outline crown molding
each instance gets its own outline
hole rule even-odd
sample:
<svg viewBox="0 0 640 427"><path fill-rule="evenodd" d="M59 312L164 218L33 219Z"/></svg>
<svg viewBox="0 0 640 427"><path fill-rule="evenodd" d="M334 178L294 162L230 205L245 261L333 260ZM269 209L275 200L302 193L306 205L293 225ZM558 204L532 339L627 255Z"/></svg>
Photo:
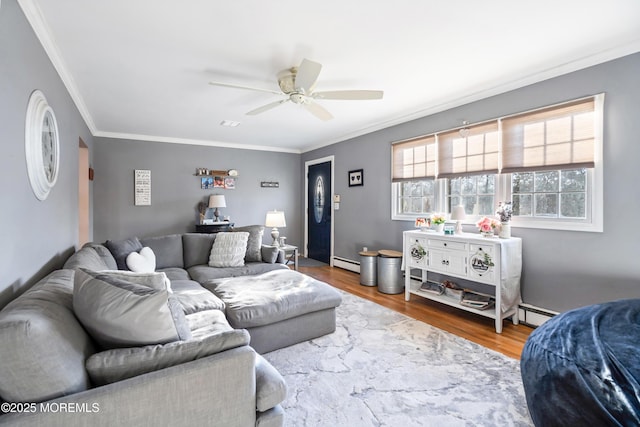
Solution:
<svg viewBox="0 0 640 427"><path fill-rule="evenodd" d="M110 138L112 139L138 141L157 142L190 145L195 145L213 147L241 149L259 151L279 152L297 154L302 153L299 149L254 145L216 141L203 140L169 137L146 135L98 131L94 133L94 137Z"/></svg>
<svg viewBox="0 0 640 427"><path fill-rule="evenodd" d="M18 0L19 5L37 37L53 65L90 131L94 136L97 131L93 120L80 93L70 72L69 72L61 55L58 47L51 35L51 32L43 17L42 12L34 0Z"/></svg>

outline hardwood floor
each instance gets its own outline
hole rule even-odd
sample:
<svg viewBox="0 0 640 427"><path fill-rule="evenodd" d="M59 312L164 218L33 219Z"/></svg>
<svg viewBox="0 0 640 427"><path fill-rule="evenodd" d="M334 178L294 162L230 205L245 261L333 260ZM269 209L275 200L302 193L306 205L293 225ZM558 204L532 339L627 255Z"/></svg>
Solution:
<svg viewBox="0 0 640 427"><path fill-rule="evenodd" d="M377 287L362 286L359 282L359 275L350 271L329 266L317 267L304 267L300 266L299 271L317 279L328 283L339 289L369 300L423 322L494 350L512 358L519 359L525 342L533 328L523 325L515 325L509 320L504 320L503 331L500 335L495 332L493 319L487 318L412 295L409 302L404 301L404 293L395 295L389 295L378 292Z"/></svg>

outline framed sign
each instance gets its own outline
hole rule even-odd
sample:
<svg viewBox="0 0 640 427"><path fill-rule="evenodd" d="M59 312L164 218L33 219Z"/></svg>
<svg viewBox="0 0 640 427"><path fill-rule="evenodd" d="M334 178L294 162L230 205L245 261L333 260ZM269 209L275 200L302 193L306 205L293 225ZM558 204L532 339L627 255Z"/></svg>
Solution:
<svg viewBox="0 0 640 427"><path fill-rule="evenodd" d="M363 169L359 169L357 170L353 170L348 172L349 187L358 186L363 186Z"/></svg>
<svg viewBox="0 0 640 427"><path fill-rule="evenodd" d="M150 170L134 170L134 177L135 182L134 186L135 198L135 206L147 206L151 205L151 180L150 176L151 172Z"/></svg>

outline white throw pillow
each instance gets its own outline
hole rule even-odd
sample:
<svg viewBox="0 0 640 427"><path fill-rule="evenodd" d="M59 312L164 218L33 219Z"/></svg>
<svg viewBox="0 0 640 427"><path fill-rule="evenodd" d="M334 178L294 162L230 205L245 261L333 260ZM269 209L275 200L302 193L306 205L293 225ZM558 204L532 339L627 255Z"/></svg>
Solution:
<svg viewBox="0 0 640 427"><path fill-rule="evenodd" d="M155 272L156 266L156 258L154 253L152 249L148 247L144 247L138 252L131 252L126 258L126 262L127 266L131 271L139 273L150 273Z"/></svg>
<svg viewBox="0 0 640 427"><path fill-rule="evenodd" d="M235 267L244 266L244 261L249 234L248 232L221 232L217 234L211 250L209 260L209 266L214 267Z"/></svg>

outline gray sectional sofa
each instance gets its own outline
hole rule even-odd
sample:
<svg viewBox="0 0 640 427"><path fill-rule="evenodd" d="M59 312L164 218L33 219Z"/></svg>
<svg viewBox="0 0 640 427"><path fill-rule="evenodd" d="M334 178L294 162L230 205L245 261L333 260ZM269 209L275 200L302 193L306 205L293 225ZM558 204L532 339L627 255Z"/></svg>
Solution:
<svg viewBox="0 0 640 427"><path fill-rule="evenodd" d="M4 403L0 425L51 426L174 425L281 426L285 417L280 404L286 397L286 385L280 374L260 354L335 331L335 309L341 302L341 295L331 286L286 268L282 252L261 246L262 229L258 237L254 234L248 245L244 265L236 267L212 267L206 262L217 235L188 233L140 239L142 245L153 249L156 256L156 271L164 272L171 282L172 300L177 300L188 327L189 338L159 344L106 348L89 333L74 309L74 283L82 276L94 280L107 280L101 271L116 270L121 262L112 242L88 244L71 256L62 269L52 273L0 311L0 395Z"/></svg>

